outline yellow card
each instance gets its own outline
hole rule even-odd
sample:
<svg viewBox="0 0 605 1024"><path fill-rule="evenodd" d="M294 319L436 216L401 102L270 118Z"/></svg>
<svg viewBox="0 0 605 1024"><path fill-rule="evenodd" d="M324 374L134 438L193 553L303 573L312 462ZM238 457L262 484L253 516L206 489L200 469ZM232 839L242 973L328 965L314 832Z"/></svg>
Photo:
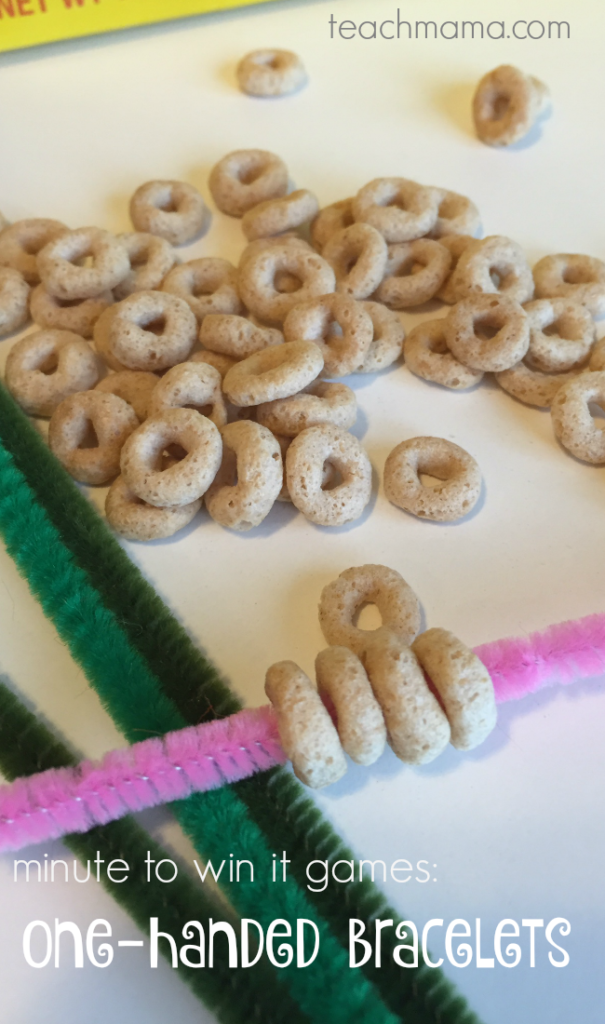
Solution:
<svg viewBox="0 0 605 1024"><path fill-rule="evenodd" d="M0 0L0 52L28 47L58 40L101 33L128 27L175 19L197 14L213 12L255 4L271 2L271 0Z"/></svg>

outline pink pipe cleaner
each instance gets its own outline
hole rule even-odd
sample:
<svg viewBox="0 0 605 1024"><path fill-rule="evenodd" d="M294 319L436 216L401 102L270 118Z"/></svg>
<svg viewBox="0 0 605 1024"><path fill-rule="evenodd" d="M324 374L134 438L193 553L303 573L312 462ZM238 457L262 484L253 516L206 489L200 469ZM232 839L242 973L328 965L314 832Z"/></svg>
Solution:
<svg viewBox="0 0 605 1024"><path fill-rule="evenodd" d="M83 832L129 814L240 780L287 761L279 741L276 718L270 705L253 710L244 710L225 719L185 729L108 753L100 763L85 761L75 768L54 769L21 779L0 788L0 852L57 838L70 833ZM474 652L486 666L492 678L498 703L518 699L547 686L568 684L577 680L595 677L605 672L605 615L594 615L575 621L568 621L522 638L509 638L477 647Z"/></svg>
<svg viewBox="0 0 605 1024"><path fill-rule="evenodd" d="M15 850L27 845L57 838L70 833L83 832L135 812L246 778L255 773L285 762L286 758L279 742L276 719L270 706L242 711L228 718L174 732L108 753L100 762L85 761L73 768L52 769L0 787L0 851Z"/></svg>
<svg viewBox="0 0 605 1024"><path fill-rule="evenodd" d="M605 672L605 614L595 614L578 620L561 623L521 638L509 638L477 647L473 650L490 672L498 703L519 699L547 686L566 685L578 680L597 677Z"/></svg>

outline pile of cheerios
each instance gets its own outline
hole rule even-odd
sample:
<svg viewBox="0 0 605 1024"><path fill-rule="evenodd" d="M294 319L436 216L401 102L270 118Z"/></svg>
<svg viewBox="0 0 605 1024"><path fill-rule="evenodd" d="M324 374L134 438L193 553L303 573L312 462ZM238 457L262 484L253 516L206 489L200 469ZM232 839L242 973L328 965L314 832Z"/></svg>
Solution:
<svg viewBox="0 0 605 1024"><path fill-rule="evenodd" d="M594 318L605 313L605 262L585 255L546 256L531 270L520 246L506 236L481 237L481 218L473 201L459 194L398 177L373 179L353 197L322 208L308 189L290 191L288 169L279 156L259 149L230 152L211 171L209 187L219 211L240 219L246 243L237 267L224 259L205 257L182 263L174 249L204 235L212 217L198 190L180 181L152 181L137 189L130 204L133 232L117 236L94 226L72 230L57 221L36 219L3 226L0 235L0 334L7 335L34 321L38 329L15 342L6 362L6 385L28 415L50 418L48 438L52 451L76 480L91 485L110 485L106 503L107 518L115 531L135 541L168 537L191 522L203 503L212 519L230 529L247 530L262 523L276 501L291 501L312 523L335 527L359 518L371 499L372 469L367 453L351 431L358 413L355 392L340 379L352 374L377 373L403 358L412 374L457 391L477 386L485 373L493 373L500 386L523 403L551 408L555 435L572 454L591 463L605 463L605 436L593 419L589 403L605 403L605 342L597 344ZM454 443L435 437L418 437L398 443L384 465L384 490L391 503L426 520L456 520L471 512L481 494L481 472L473 457ZM447 315L421 323L406 336L397 311L416 308L435 298L450 306Z"/></svg>

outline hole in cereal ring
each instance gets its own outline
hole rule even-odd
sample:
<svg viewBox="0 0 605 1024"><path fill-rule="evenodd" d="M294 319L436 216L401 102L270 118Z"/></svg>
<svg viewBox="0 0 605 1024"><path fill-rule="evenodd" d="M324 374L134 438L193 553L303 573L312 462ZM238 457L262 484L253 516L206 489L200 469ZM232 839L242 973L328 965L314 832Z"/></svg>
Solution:
<svg viewBox="0 0 605 1024"><path fill-rule="evenodd" d="M560 319L559 319L548 325L542 329L542 333L547 336L560 338L564 336L562 332Z"/></svg>
<svg viewBox="0 0 605 1024"><path fill-rule="evenodd" d="M446 196L441 202L438 209L438 217L445 219L452 219L458 215L460 211L459 206L459 201L456 197L450 196Z"/></svg>
<svg viewBox="0 0 605 1024"><path fill-rule="evenodd" d="M449 351L444 337L440 336L428 335L428 347L431 352L437 354L447 354Z"/></svg>
<svg viewBox="0 0 605 1024"><path fill-rule="evenodd" d="M395 207L402 211L407 212L408 208L408 205L404 199L399 193L384 205Z"/></svg>
<svg viewBox="0 0 605 1024"><path fill-rule="evenodd" d="M143 321L140 325L146 331L159 337L163 334L166 328L166 320L165 316L160 314L159 316L154 317L147 322Z"/></svg>
<svg viewBox="0 0 605 1024"><path fill-rule="evenodd" d="M595 423L594 426L601 430L605 430L605 400L603 406L597 401L588 402L588 409Z"/></svg>
<svg viewBox="0 0 605 1024"><path fill-rule="evenodd" d="M342 485L343 481L343 477L338 467L333 462L325 462L323 469L322 491L327 492L331 491Z"/></svg>
<svg viewBox="0 0 605 1024"><path fill-rule="evenodd" d="M36 256L43 246L40 241L33 238L26 238L21 241L21 247L27 255Z"/></svg>
<svg viewBox="0 0 605 1024"><path fill-rule="evenodd" d="M93 255L89 253L82 256L70 262L76 266L89 269L94 266L94 259Z"/></svg>
<svg viewBox="0 0 605 1024"><path fill-rule="evenodd" d="M131 268L141 267L146 265L148 261L149 255L147 246L144 246L141 250L137 251L134 255L130 257Z"/></svg>
<svg viewBox="0 0 605 1024"><path fill-rule="evenodd" d="M167 189L157 196L154 202L154 206L158 209L164 212L169 213L177 212L178 208L177 204L176 204L171 190Z"/></svg>
<svg viewBox="0 0 605 1024"><path fill-rule="evenodd" d="M502 326L495 317L489 314L476 319L474 323L474 332L476 337L483 341L488 341L493 339L499 332Z"/></svg>
<svg viewBox="0 0 605 1024"><path fill-rule="evenodd" d="M562 278L565 283L572 284L584 284L593 282L593 277L589 269L582 266L567 266L563 272Z"/></svg>
<svg viewBox="0 0 605 1024"><path fill-rule="evenodd" d="M336 320L332 320L329 325L327 331L327 340L339 338L343 338L343 331L342 327Z"/></svg>
<svg viewBox="0 0 605 1024"><path fill-rule="evenodd" d="M252 185L258 178L262 176L263 171L262 167L250 166L241 166L236 172L237 180L244 185Z"/></svg>
<svg viewBox="0 0 605 1024"><path fill-rule="evenodd" d="M276 273L274 285L276 291L281 294L290 294L299 290L302 286L302 282L297 276L284 271L279 271Z"/></svg>
<svg viewBox="0 0 605 1024"><path fill-rule="evenodd" d="M170 464L182 461L188 454L184 448L180 445L175 443L168 446L166 450L162 454L162 460ZM168 468L167 466L163 466L163 468Z"/></svg>
<svg viewBox="0 0 605 1024"><path fill-rule="evenodd" d="M267 67L274 70L279 69L281 63L278 55L270 53L264 53L255 56L255 61L258 65Z"/></svg>
<svg viewBox="0 0 605 1024"><path fill-rule="evenodd" d="M383 625L382 617L378 608L372 601L363 602L357 610L353 619L353 623L356 627L365 631L372 631L379 628Z"/></svg>
<svg viewBox="0 0 605 1024"><path fill-rule="evenodd" d="M211 282L195 282L192 289L192 296L197 297L204 296L213 294L216 289L214 284Z"/></svg>
<svg viewBox="0 0 605 1024"><path fill-rule="evenodd" d="M509 112L510 106L510 97L508 94L500 93L495 96L492 106L491 119L495 121L503 121Z"/></svg>
<svg viewBox="0 0 605 1024"><path fill-rule="evenodd" d="M43 373L45 375L51 375L58 369L58 356L56 352L52 352L37 368L39 372Z"/></svg>
<svg viewBox="0 0 605 1024"><path fill-rule="evenodd" d="M99 442L97 434L93 424L91 420L87 420L83 435L78 446L79 449L91 449L99 446Z"/></svg>
<svg viewBox="0 0 605 1024"><path fill-rule="evenodd" d="M447 478L444 476L440 478L433 474L420 472L418 475L419 480L423 487L433 489L441 486Z"/></svg>

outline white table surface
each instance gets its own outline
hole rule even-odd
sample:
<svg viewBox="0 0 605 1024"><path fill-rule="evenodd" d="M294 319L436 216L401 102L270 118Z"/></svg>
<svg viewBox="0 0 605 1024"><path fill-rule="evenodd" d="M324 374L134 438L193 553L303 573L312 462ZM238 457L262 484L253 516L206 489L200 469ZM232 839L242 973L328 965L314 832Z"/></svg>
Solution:
<svg viewBox="0 0 605 1024"><path fill-rule="evenodd" d="M335 0L331 3L279 4L0 57L0 208L10 220L39 215L127 230L127 201L137 184L154 177L186 178L206 192L209 168L227 151L252 145L282 154L298 186L310 187L324 204L349 195L374 176L402 175L471 195L482 212L486 234L509 234L525 247L532 261L549 252L575 251L604 256L602 111L605 101L602 55L605 9L594 0L581 3L509 0L501 9L510 24L515 18L570 21L571 40L346 41L329 38L328 19L396 18L391 0ZM379 377L354 380L361 408L357 429L380 477L387 453L405 437L430 433L452 439L476 455L485 476L485 500L468 520L452 526L421 522L388 505L380 487L368 515L346 529L319 529L283 504L254 532L239 537L204 518L169 542L126 546L130 555L251 706L263 702L263 674L272 661L291 657L309 672L322 642L315 608L322 586L350 565L379 561L399 569L420 595L428 624L448 626L472 645L604 609L605 469L586 466L565 455L554 441L548 412L527 409L490 384L461 395L428 385L400 367ZM605 987L600 975L605 903L601 881L605 834L599 803L605 778L602 740L605 687L597 680L503 706L494 736L471 756L450 751L425 770L406 769L389 753L372 769L351 768L344 781L316 797L324 812L363 858L429 860L437 882L386 885L388 899L415 921L481 917L485 935L503 918L569 918L571 964L561 971L548 965L543 943L536 968L447 970L488 1024L545 1024L602 1022ZM166 964L152 973L142 950L117 959L109 970L29 969L21 953L22 930L33 919L77 921L82 926L104 916L122 937L136 937L136 929L98 885L14 885L12 856L0 857L0 972L3 1024L146 1021L213 1021ZM83 755L98 756L122 740L5 553L0 553L0 670ZM555 111L533 142L502 153L483 146L472 135L469 106L473 85L488 68L512 62L549 82ZM280 101L255 101L237 92L233 65L249 49L269 45L294 48L304 57L312 82L300 95ZM447 2L408 0L403 17L427 20L499 18L479 0L459 0L455 13ZM215 212L211 231L186 254L237 257L243 243L239 223ZM193 855L167 810L140 818L185 859ZM52 858L64 853L59 843L43 847ZM2 365L11 342L0 343ZM104 490L91 497L101 506Z"/></svg>

